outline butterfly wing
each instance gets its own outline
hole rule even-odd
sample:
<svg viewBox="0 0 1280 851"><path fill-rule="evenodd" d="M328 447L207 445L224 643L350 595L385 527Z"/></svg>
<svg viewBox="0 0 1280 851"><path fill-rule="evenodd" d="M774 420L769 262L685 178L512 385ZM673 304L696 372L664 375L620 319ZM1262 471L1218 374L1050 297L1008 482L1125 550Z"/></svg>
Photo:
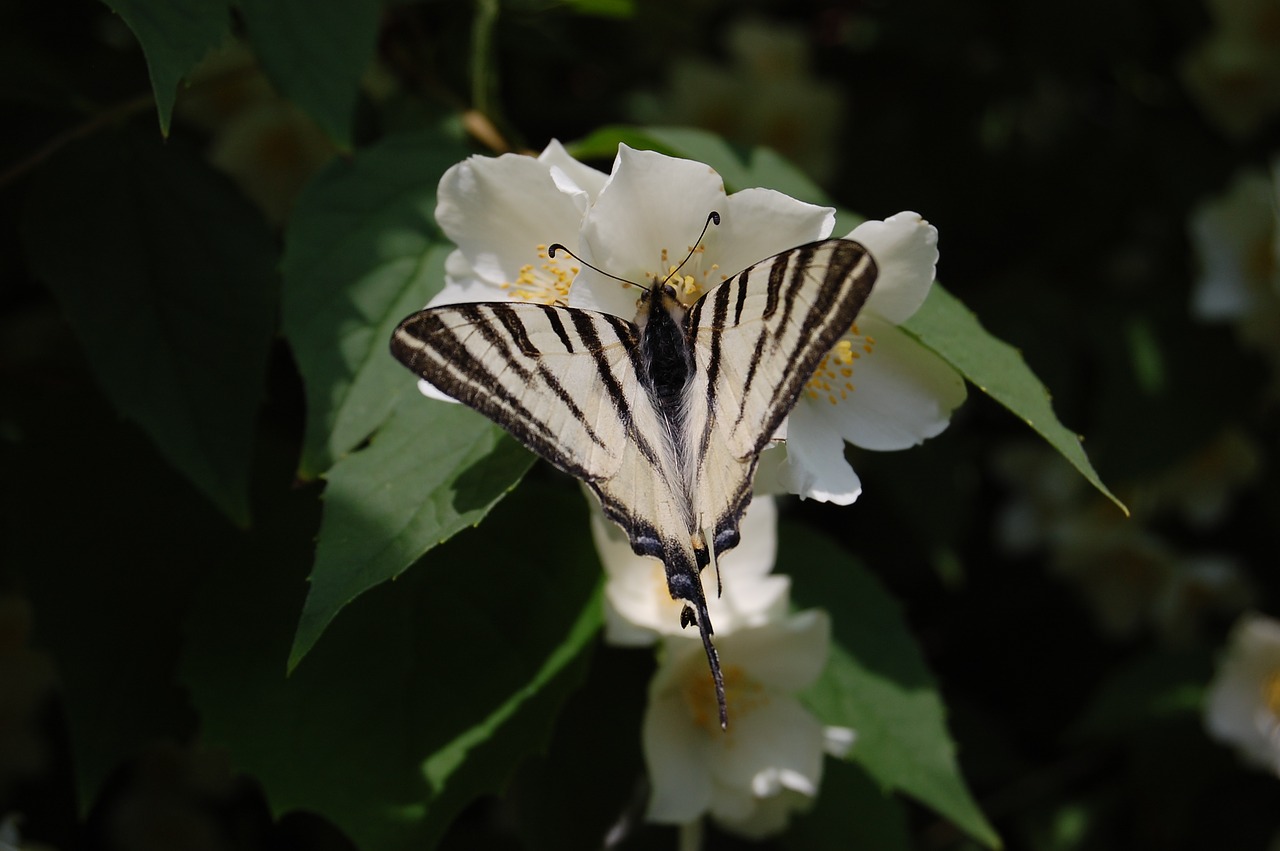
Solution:
<svg viewBox="0 0 1280 851"><path fill-rule="evenodd" d="M696 371L690 394L687 435L689 456L697 460L693 507L704 529L712 529L717 552L737 544L739 519L751 496L751 483L758 457L791 410L820 361L851 326L870 293L876 277L876 265L864 247L850 240L832 239L801 246L771 257L741 272L704 296L686 316L688 337L693 341Z"/></svg>
<svg viewBox="0 0 1280 851"><path fill-rule="evenodd" d="M638 429L652 427L653 411L639 385L634 364L638 331L633 324L606 314L540 304L495 302L450 305L425 309L406 318L392 334L392 354L421 378L504 427L520 442L561 469L589 483L609 480L621 470L631 438Z"/></svg>
<svg viewBox="0 0 1280 851"><path fill-rule="evenodd" d="M707 560L693 545L688 496L669 427L642 386L637 326L611 315L570 308L521 303L497 302L450 305L425 309L404 320L392 336L393 355L426 381L501 425L528 448L585 482L598 496L605 513L628 533L634 552L663 560L672 595L693 603L705 641L709 641L710 627L698 573Z"/></svg>

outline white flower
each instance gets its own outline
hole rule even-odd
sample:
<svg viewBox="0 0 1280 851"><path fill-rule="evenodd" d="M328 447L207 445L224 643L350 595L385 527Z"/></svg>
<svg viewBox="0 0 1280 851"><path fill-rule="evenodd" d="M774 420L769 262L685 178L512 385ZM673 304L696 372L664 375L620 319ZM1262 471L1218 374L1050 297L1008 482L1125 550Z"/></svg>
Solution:
<svg viewBox="0 0 1280 851"><path fill-rule="evenodd" d="M861 492L859 479L844 458L844 440L871 451L909 448L945 430L952 412L967 396L963 379L945 361L897 328L922 305L933 282L937 257L937 230L913 212L902 212L884 221L866 221L845 237L860 242L870 251L878 266L877 283L856 322L821 363L787 422L786 460L780 472L785 490L807 497L846 505L854 501Z"/></svg>
<svg viewBox="0 0 1280 851"><path fill-rule="evenodd" d="M681 269L678 283L682 300L689 305L730 275L775 254L828 236L834 224L834 209L810 205L770 189L745 189L727 196L720 176L707 165L620 145L612 173L582 222L579 255L595 266L627 280L643 283L667 276L686 256L712 211L721 213L721 224L709 229L698 250ZM639 293L589 269L582 269L570 294L569 304L633 318Z"/></svg>
<svg viewBox="0 0 1280 851"><path fill-rule="evenodd" d="M213 165L230 176L243 193L262 210L273 226L286 222L297 196L310 179L338 153L336 146L305 112L276 92L245 43L236 41L208 53L192 73L175 106L178 116L208 132L208 158Z"/></svg>
<svg viewBox="0 0 1280 851"><path fill-rule="evenodd" d="M825 666L829 644L829 621L824 611L812 610L726 635L718 643L724 671L730 721L727 731L720 729L715 695L699 641L668 637L659 669L651 685L649 703L643 724L642 743L652 789L647 818L658 823L689 824L708 814L727 829L753 837L781 831L790 812L810 805L821 783L823 756L833 742L852 744L851 730L827 731L793 695L814 682Z"/></svg>
<svg viewBox="0 0 1280 851"><path fill-rule="evenodd" d="M720 213L720 226L711 227L674 282L684 303L691 304L735 272L790 248L827 237L834 225L834 210L808 204L772 190L757 188L726 194L720 175L704 164L621 146L609 176L576 162L554 141L538 159L511 155L492 158L473 157L451 168L440 180L436 217L444 233L459 246L446 262L446 287L430 304L509 299L559 303L634 318L641 285L672 273L689 252L713 211ZM801 496L851 503L861 491L856 476L843 458L844 439L868 449L901 449L941 432L965 393L962 379L940 359L895 327L920 307L930 287L937 258L936 231L915 213L901 213L885 221L866 221L848 236L865 244L876 261L880 277L861 317L819 369L804 400L792 417L783 481ZM629 287L562 254L549 259L547 245L561 242L588 264L639 285Z"/></svg>
<svg viewBox="0 0 1280 851"><path fill-rule="evenodd" d="M1238 175L1227 193L1200 206L1192 215L1191 235L1202 269L1193 296L1193 313L1205 321L1231 321L1242 344L1260 352L1269 359L1277 383L1273 390L1280 394L1280 212L1280 182L1275 174L1280 168L1279 159L1271 176L1259 171L1247 171Z"/></svg>
<svg viewBox="0 0 1280 851"><path fill-rule="evenodd" d="M1202 268L1193 296L1193 313L1205 320L1240 320L1262 307L1268 293L1275 294L1280 287L1280 265L1277 261L1279 223L1276 209L1278 194L1270 174L1256 170L1248 170L1237 175L1226 193L1201 205L1192 214L1190 231Z"/></svg>
<svg viewBox="0 0 1280 851"><path fill-rule="evenodd" d="M537 159L509 153L495 158L473 156L447 170L439 182L435 218L445 235L458 247L446 260L446 285L427 306L477 301L526 300L549 304L565 303L576 270L564 256L548 259L546 246L557 241L575 251L584 213L604 183L607 176L572 159L554 140Z"/></svg>
<svg viewBox="0 0 1280 851"><path fill-rule="evenodd" d="M682 635L680 612L686 603L671 599L662 562L635 554L622 530L604 517L593 499L592 533L606 573L605 600L605 640L613 644L627 646L651 645L661 634ZM707 606L718 637L745 626L756 626L786 613L790 581L786 576L771 574L776 554L776 509L772 497L757 497L751 502L740 525L741 539L737 547L717 559L723 584L723 594L712 593L710 583L715 581L712 568L704 572L704 582L708 582Z"/></svg>
<svg viewBox="0 0 1280 851"><path fill-rule="evenodd" d="M1210 686L1205 705L1205 723L1211 735L1222 742L1233 745L1247 761L1280 775L1280 622L1258 615L1246 615L1238 623L1231 636L1226 653Z"/></svg>

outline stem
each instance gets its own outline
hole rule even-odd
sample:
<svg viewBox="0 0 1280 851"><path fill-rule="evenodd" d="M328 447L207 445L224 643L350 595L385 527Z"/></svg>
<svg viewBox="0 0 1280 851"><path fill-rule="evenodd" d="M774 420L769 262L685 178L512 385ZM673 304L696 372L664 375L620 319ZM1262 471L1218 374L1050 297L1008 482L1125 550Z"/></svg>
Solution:
<svg viewBox="0 0 1280 851"><path fill-rule="evenodd" d="M493 117L497 90L496 75L493 68L492 37L499 11L499 0L475 0L476 12L473 27L471 61L472 104L474 109L486 116Z"/></svg>

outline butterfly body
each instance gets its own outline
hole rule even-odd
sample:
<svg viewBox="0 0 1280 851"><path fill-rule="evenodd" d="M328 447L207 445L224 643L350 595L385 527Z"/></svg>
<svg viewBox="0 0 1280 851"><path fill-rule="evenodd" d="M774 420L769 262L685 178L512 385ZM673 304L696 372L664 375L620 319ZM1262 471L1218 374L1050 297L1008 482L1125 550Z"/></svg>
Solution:
<svg viewBox="0 0 1280 851"><path fill-rule="evenodd" d="M498 302L448 305L421 310L400 323L390 343L393 354L420 377L503 426L527 447L582 481L598 496L605 514L625 530L636 553L662 560L671 597L686 602L681 626L697 622L716 683L722 725L727 723L722 678L700 575L714 553L723 553L739 543L739 522L751 496L751 481L760 455L795 403L820 360L851 325L875 282L875 263L861 245L847 240L826 240L782 252L732 276L687 308L668 285L658 281L642 295L634 322L599 312L529 303Z"/></svg>

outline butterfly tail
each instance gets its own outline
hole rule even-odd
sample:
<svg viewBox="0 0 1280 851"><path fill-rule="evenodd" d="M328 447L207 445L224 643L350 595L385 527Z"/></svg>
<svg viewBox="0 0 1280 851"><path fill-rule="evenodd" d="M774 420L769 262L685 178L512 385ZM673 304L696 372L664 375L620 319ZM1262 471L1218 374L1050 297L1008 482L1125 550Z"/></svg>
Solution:
<svg viewBox="0 0 1280 851"><path fill-rule="evenodd" d="M695 559L690 559L686 553L677 551L673 553L668 550L664 562L669 591L674 599L684 600L687 604L681 612L681 627L685 628L694 623L698 627L713 679L718 707L720 727L727 730L727 706L723 675L717 651L712 641L713 630L700 577L700 568L710 560L705 550L697 552Z"/></svg>

